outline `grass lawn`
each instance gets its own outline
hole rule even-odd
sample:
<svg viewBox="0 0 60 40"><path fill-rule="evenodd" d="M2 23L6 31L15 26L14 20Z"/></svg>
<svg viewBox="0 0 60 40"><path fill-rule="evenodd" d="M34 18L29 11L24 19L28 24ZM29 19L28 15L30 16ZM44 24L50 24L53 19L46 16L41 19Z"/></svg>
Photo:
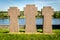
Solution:
<svg viewBox="0 0 60 40"><path fill-rule="evenodd" d="M60 29L53 29L53 33L57 33L55 34L9 34L9 29L8 29L2 28L4 29L0 29L0 40L60 40ZM20 32L24 32L24 29L20 29ZM38 29L38 32L42 32L42 29Z"/></svg>

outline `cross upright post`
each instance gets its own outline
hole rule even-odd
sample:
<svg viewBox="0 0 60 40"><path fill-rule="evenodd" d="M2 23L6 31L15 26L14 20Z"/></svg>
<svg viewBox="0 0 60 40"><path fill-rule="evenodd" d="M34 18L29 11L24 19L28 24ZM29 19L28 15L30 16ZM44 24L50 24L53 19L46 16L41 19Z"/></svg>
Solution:
<svg viewBox="0 0 60 40"><path fill-rule="evenodd" d="M49 6L50 7L43 7L42 12L43 17L44 15L44 20L43 29L43 33L52 33L52 16L54 13L53 9Z"/></svg>
<svg viewBox="0 0 60 40"><path fill-rule="evenodd" d="M36 33L37 31L36 24L36 20L35 16L37 15L37 7L36 9L35 5L27 5L24 9L24 14L26 17L26 25L25 32L28 33Z"/></svg>
<svg viewBox="0 0 60 40"><path fill-rule="evenodd" d="M18 20L18 16L20 15L20 11L19 10L17 7L10 7L10 9L8 9L8 16L10 16L10 32L19 32L18 29L19 31L18 27L19 29Z"/></svg>

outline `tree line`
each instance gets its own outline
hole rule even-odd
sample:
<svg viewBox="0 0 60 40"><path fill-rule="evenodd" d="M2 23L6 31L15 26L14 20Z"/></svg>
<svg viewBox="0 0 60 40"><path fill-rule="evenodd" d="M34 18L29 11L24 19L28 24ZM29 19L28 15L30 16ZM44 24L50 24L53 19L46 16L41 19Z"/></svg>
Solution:
<svg viewBox="0 0 60 40"><path fill-rule="evenodd" d="M5 18L9 18L8 13L7 11L0 11L0 18L4 19ZM54 18L60 18L60 11L55 11L53 17ZM37 13L36 18L43 18L42 13L41 11L38 11L38 15ZM21 18L25 18L24 13L24 11L20 11L20 15L17 17Z"/></svg>

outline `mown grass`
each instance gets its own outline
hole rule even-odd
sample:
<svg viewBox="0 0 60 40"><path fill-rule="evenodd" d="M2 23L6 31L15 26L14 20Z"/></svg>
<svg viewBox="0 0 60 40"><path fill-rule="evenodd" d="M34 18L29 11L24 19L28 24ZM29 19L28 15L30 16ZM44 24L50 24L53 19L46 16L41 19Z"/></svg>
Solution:
<svg viewBox="0 0 60 40"><path fill-rule="evenodd" d="M60 40L60 34L51 35L43 34L12 34L0 33L0 40Z"/></svg>
<svg viewBox="0 0 60 40"><path fill-rule="evenodd" d="M9 29L5 28L0 28L0 33L9 33Z"/></svg>
<svg viewBox="0 0 60 40"><path fill-rule="evenodd" d="M57 33L55 34L9 34L9 29L3 29L5 28L1 29L0 30L0 40L60 40L60 29L53 29L53 33ZM24 29L20 29L20 32L24 32L25 30ZM38 29L38 32L42 32L42 30L40 29Z"/></svg>

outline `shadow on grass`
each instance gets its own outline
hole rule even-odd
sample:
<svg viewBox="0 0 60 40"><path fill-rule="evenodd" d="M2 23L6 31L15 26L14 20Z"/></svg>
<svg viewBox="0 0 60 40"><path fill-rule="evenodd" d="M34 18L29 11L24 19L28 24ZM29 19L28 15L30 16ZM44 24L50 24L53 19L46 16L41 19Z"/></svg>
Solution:
<svg viewBox="0 0 60 40"><path fill-rule="evenodd" d="M36 31L42 33L44 32L42 31Z"/></svg>
<svg viewBox="0 0 60 40"><path fill-rule="evenodd" d="M9 33L9 29L3 29L5 28L1 29L0 27L0 33ZM60 35L60 29L54 29L52 30L54 34L55 33L56 33ZM43 33L42 29L37 29L37 32L42 33ZM25 29L20 29L19 32L21 32L25 33Z"/></svg>
<svg viewBox="0 0 60 40"><path fill-rule="evenodd" d="M0 33L9 33L9 29L4 28L0 28Z"/></svg>
<svg viewBox="0 0 60 40"><path fill-rule="evenodd" d="M43 33L42 29L38 29L37 32ZM19 32L25 32L25 29L20 29Z"/></svg>
<svg viewBox="0 0 60 40"><path fill-rule="evenodd" d="M20 29L19 32L23 32L24 34L25 30L26 29Z"/></svg>

